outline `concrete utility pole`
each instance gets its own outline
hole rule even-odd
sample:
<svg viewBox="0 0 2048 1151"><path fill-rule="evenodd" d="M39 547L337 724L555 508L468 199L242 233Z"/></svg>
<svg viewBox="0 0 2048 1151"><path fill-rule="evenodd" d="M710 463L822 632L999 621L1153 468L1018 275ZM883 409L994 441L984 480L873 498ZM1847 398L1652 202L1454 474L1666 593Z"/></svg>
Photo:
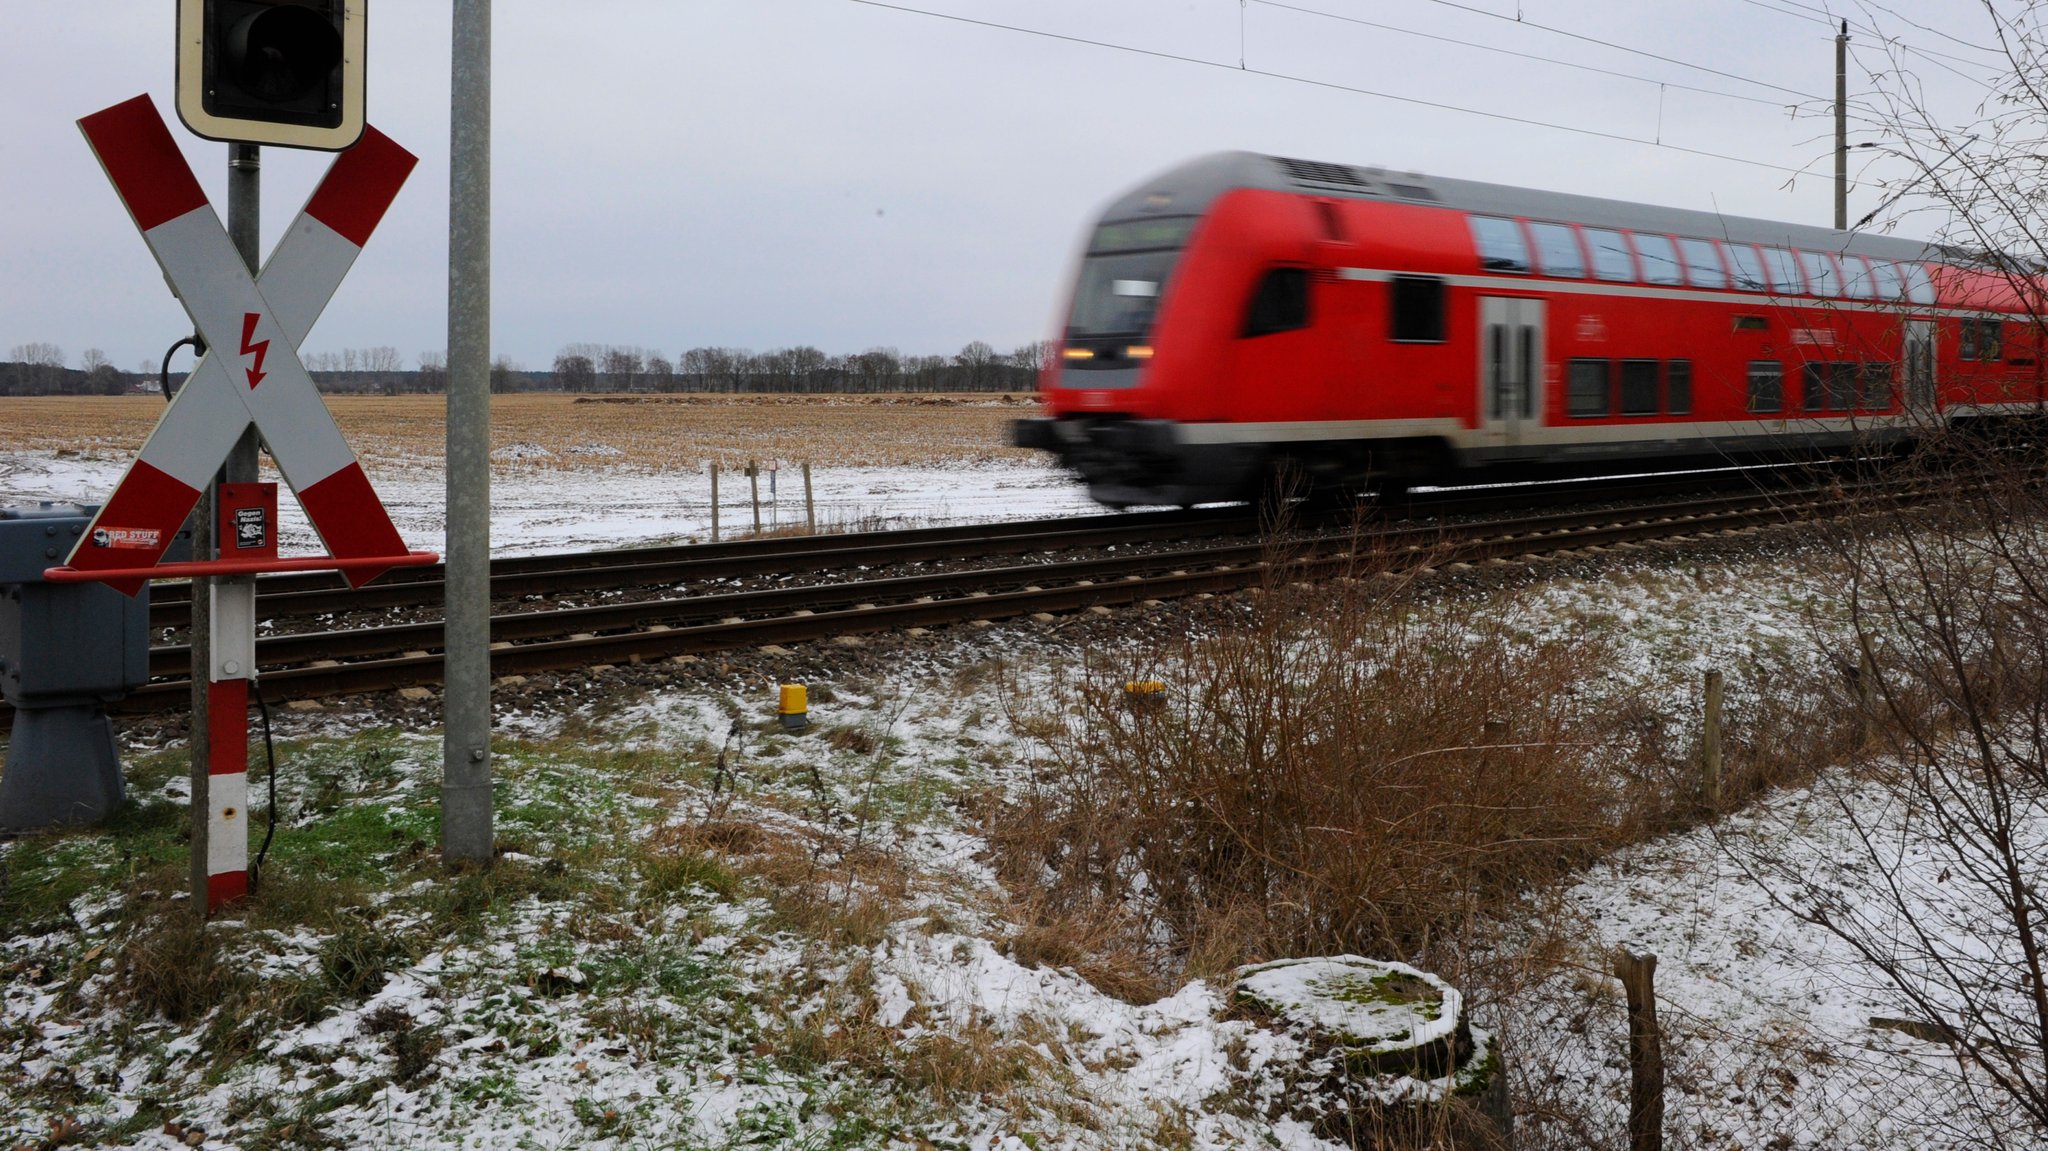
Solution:
<svg viewBox="0 0 2048 1151"><path fill-rule="evenodd" d="M1846 79L1846 51L1849 38L1847 22L1844 18L1836 42L1835 139L1834 227L1838 230L1846 230L1848 226L1847 207L1847 156Z"/></svg>
<svg viewBox="0 0 2048 1151"><path fill-rule="evenodd" d="M489 862L493 856L489 634L490 208L490 0L456 0L453 5L446 484L446 557L443 828L443 861Z"/></svg>
<svg viewBox="0 0 2048 1151"><path fill-rule="evenodd" d="M212 738L208 689L212 679L211 590L214 579L251 577L196 577L192 581L190 636L192 698L190 786L192 819L190 860L192 901L198 915L205 917L209 904L208 850L210 834ZM252 278L261 268L260 221L261 152L259 145L234 142L228 145L227 230ZM192 519L193 560L215 559L219 484L252 482L258 479L259 451L257 433L252 423L235 444L214 483L207 488Z"/></svg>

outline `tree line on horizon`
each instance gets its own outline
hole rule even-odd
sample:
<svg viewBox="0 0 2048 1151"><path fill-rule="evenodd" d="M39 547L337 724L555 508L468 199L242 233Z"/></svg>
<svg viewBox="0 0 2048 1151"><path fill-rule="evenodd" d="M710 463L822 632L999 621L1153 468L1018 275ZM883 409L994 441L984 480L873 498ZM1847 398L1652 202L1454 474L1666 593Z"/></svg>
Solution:
<svg viewBox="0 0 2048 1151"><path fill-rule="evenodd" d="M574 343L563 347L547 370L531 370L508 356L500 355L491 364L491 391L498 393L527 392L728 393L1029 392L1055 348L1050 342L1033 342L1003 354L984 341L972 341L952 355L906 355L893 348L876 347L852 354L831 354L808 345L757 352L743 348L708 346L690 348L673 357L638 346ZM16 344L0 366L0 395L116 395L156 391L160 365L145 362L136 372L116 369L100 349L87 349L74 369L55 343ZM446 355L425 351L410 368L396 347L376 346L306 354L303 359L318 388L332 394L439 394L446 390ZM180 357L170 374L174 389L190 370L192 360Z"/></svg>

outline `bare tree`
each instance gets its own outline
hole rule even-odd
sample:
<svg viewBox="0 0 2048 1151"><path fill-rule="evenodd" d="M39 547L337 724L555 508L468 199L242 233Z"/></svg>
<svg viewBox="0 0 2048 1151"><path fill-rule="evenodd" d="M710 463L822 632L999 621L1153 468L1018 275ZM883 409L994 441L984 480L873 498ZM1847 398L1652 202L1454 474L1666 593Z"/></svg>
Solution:
<svg viewBox="0 0 2048 1151"><path fill-rule="evenodd" d="M675 368L672 362L659 352L648 352L645 367L645 372L650 387L657 392L673 392L676 388Z"/></svg>
<svg viewBox="0 0 2048 1151"><path fill-rule="evenodd" d="M1831 866L1800 866L1770 848L1753 848L1739 857L1786 908L1834 936L1859 960L1848 972L1909 1031L1945 1046L1957 1071L1956 1107L1945 1119L1977 1146L2038 1147L2048 1138L2048 806L2048 504L2029 454L1937 422L1923 431L1922 456L1945 496L1930 509L1874 503L1829 531L1830 583L1848 601L1847 619L1828 641L1843 675L1838 694L1867 735L1866 759L1854 772L1823 777L1844 835L1829 838ZM1881 146L1879 202L1856 226L1896 226L1937 235L1951 254L1938 279L1946 296L2025 316L2023 321L1943 320L1949 339L1971 338L1970 370L2037 404L2033 418L2008 421L2038 443L2044 270L2048 268L2048 204L2038 195L2048 164L2039 143L2048 123L2048 14L2037 4L1981 0L1981 24L1942 32L1998 53L2004 75L1970 122L1958 124L1932 107L1914 70L1927 61L1879 30L1865 127Z"/></svg>
<svg viewBox="0 0 2048 1151"><path fill-rule="evenodd" d="M61 390L64 376L64 356L61 348L56 344L44 342L32 342L13 346L8 357L12 363L12 390L18 394L52 393Z"/></svg>
<svg viewBox="0 0 2048 1151"><path fill-rule="evenodd" d="M977 340L967 344L952 358L958 370L958 387L962 390L973 391L996 390L1001 384L1000 366L1002 359L990 344Z"/></svg>
<svg viewBox="0 0 2048 1151"><path fill-rule="evenodd" d="M613 346L605 349L600 360L605 388L614 391L636 391L644 367L639 349L625 346Z"/></svg>
<svg viewBox="0 0 2048 1151"><path fill-rule="evenodd" d="M127 381L113 365L103 350L97 347L86 349L81 358L81 366L84 372L83 389L87 394L106 395L119 395L127 390Z"/></svg>
<svg viewBox="0 0 2048 1151"><path fill-rule="evenodd" d="M555 358L553 366L553 382L559 390L574 392L586 392L595 390L597 377L596 366L590 356L566 349Z"/></svg>
<svg viewBox="0 0 2048 1151"><path fill-rule="evenodd" d="M854 386L862 392L881 392L894 390L899 387L902 370L902 358L895 348L878 347L868 349L849 358L849 372Z"/></svg>
<svg viewBox="0 0 2048 1151"><path fill-rule="evenodd" d="M445 353L440 351L423 351L418 358L419 369L417 382L418 390L433 393L446 392L448 376Z"/></svg>
<svg viewBox="0 0 2048 1151"><path fill-rule="evenodd" d="M490 391L500 394L518 390L518 377L524 370L522 366L507 355L501 354L493 360L490 371Z"/></svg>

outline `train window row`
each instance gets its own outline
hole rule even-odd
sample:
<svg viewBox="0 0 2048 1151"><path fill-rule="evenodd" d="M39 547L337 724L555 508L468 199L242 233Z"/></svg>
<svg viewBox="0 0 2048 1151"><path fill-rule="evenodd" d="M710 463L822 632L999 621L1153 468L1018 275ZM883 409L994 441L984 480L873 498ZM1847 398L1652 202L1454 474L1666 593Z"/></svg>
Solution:
<svg viewBox="0 0 2048 1151"><path fill-rule="evenodd" d="M1884 362L1809 362L1802 365L1800 409L1806 413L1880 411L1891 408L1895 365ZM1783 364L1774 360L1752 360L1747 367L1747 409L1753 413L1774 413L1786 410Z"/></svg>
<svg viewBox="0 0 2048 1151"><path fill-rule="evenodd" d="M1614 230L1571 224L1475 215L1469 218L1484 270L1541 274L1555 277L1808 295L1833 298L1936 303L1931 275L1923 264L1887 261L1854 255L1770 247L1747 243Z"/></svg>
<svg viewBox="0 0 2048 1151"><path fill-rule="evenodd" d="M1619 414L1623 416L1686 415L1692 411L1692 383L1690 360L1572 358L1567 364L1566 414L1575 418L1596 418Z"/></svg>

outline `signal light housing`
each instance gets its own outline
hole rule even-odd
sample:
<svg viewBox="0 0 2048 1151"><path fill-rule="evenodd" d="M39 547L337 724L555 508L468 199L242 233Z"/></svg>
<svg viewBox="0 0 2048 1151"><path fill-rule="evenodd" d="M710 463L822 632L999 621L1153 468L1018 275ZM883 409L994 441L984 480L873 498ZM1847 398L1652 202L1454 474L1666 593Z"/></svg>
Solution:
<svg viewBox="0 0 2048 1151"><path fill-rule="evenodd" d="M334 151L349 148L361 137L365 122L364 101L366 0L179 0L177 38L177 110L186 127L202 137L224 141Z"/></svg>

